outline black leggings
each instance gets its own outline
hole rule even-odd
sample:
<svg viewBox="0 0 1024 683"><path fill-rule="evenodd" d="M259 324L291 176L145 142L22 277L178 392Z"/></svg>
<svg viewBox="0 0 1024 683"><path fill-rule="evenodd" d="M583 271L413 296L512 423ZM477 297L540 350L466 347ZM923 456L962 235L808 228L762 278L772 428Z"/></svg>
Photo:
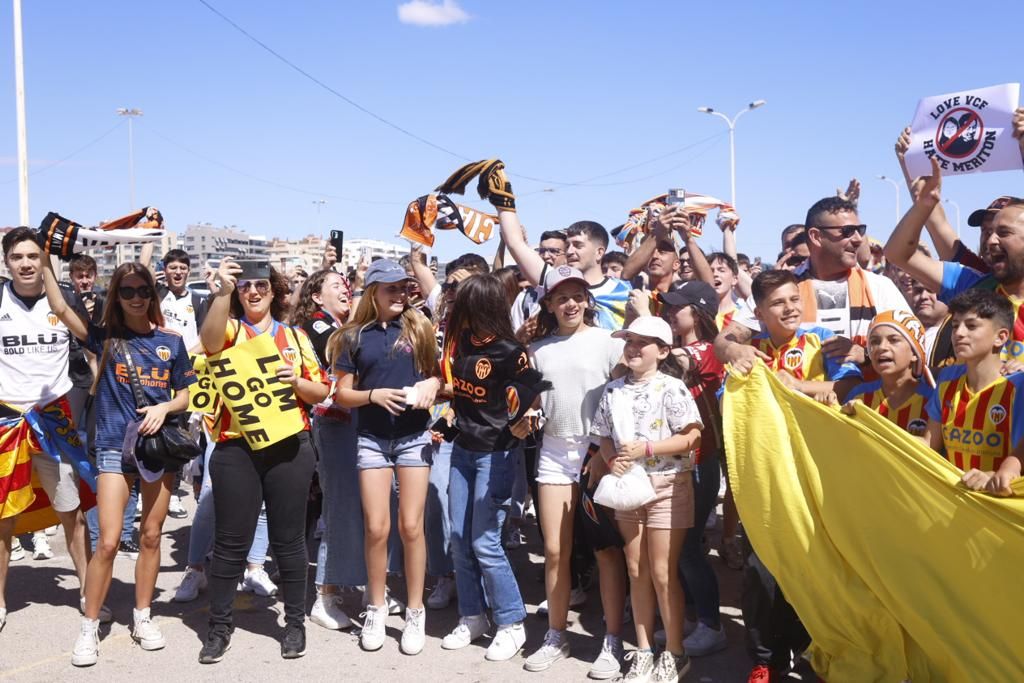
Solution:
<svg viewBox="0 0 1024 683"><path fill-rule="evenodd" d="M258 451L253 452L242 438L219 443L211 455L210 464L215 512L215 536L209 583L210 599L210 628L232 628L232 605L254 535L262 502L266 504L269 541L279 568L286 624L302 625L305 617L305 599L307 575L307 552L304 535L306 505L316 460L306 431Z"/></svg>

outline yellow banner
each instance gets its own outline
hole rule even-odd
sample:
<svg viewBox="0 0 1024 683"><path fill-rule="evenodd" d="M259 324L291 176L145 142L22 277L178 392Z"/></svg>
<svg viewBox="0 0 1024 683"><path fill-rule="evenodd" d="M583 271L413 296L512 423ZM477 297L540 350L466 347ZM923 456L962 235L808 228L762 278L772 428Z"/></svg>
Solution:
<svg viewBox="0 0 1024 683"><path fill-rule="evenodd" d="M788 390L760 362L747 378L730 373L723 402L729 479L746 533L762 562L770 570L812 637L811 660L817 674L827 681L1012 681L1024 671L1024 650L1019 646L1020 602L1017 598L1024 559L1024 497L998 498L966 490L959 482L962 472L894 424L859 403L852 418ZM1024 495L1024 479L1013 484L1017 496Z"/></svg>
<svg viewBox="0 0 1024 683"><path fill-rule="evenodd" d="M214 385L212 375L210 374L206 356L202 355L196 355L191 357L193 367L198 381L189 387L190 391L189 398L189 411L207 414L213 413L217 408L215 404L217 396L217 390Z"/></svg>
<svg viewBox="0 0 1024 683"><path fill-rule="evenodd" d="M260 450L303 430L305 426L303 408L298 401L293 388L278 381L275 371L284 362L272 337L265 334L237 344L206 359L207 370L218 395L231 412L233 419L232 432L235 426L253 450ZM296 352L295 362L301 363L301 356Z"/></svg>

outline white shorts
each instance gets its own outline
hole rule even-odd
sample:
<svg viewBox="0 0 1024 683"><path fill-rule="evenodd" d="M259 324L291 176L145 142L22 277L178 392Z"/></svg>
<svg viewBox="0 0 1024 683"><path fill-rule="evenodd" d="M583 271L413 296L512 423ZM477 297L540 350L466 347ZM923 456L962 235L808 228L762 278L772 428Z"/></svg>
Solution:
<svg viewBox="0 0 1024 683"><path fill-rule="evenodd" d="M584 459L591 443L589 436L562 438L544 434L537 463L537 473L536 480L538 484L573 484L579 482Z"/></svg>
<svg viewBox="0 0 1024 683"><path fill-rule="evenodd" d="M59 463L52 456L45 453L33 453L32 458L32 466L40 484L49 498L53 509L57 512L72 512L80 507L78 476L75 467L62 458Z"/></svg>

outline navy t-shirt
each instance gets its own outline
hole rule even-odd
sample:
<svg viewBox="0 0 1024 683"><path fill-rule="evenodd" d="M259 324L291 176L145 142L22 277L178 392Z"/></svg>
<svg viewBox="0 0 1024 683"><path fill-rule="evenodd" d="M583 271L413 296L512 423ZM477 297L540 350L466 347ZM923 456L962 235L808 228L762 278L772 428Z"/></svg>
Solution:
<svg viewBox="0 0 1024 683"><path fill-rule="evenodd" d="M335 364L335 370L357 376L355 387L361 390L382 388L401 389L423 380L425 376L416 369L412 347L404 342L399 342L402 332L401 318L386 324L375 323L361 330L356 348L346 344ZM430 411L407 409L397 416L393 416L386 410L375 404L358 407L358 433L385 439L397 439L421 433L427 430Z"/></svg>
<svg viewBox="0 0 1024 683"><path fill-rule="evenodd" d="M129 331L125 340L134 361L143 392L150 405L169 401L172 397L172 390L178 391L197 381L187 350L180 335L164 328L158 328L146 334L140 335ZM125 360L117 341L112 338L97 390L95 408L97 412L96 443L97 448L121 450L128 425L143 416L138 412ZM106 328L90 323L86 347L101 359L107 334Z"/></svg>

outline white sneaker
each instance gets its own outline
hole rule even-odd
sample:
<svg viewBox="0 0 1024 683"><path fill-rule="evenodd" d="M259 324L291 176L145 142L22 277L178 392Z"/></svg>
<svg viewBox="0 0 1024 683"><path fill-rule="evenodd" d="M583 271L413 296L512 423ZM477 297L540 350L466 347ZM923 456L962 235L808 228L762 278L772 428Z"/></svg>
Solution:
<svg viewBox="0 0 1024 683"><path fill-rule="evenodd" d="M451 650L461 649L467 646L473 641L483 636L490 626L487 616L482 614L466 617L461 617L457 626L447 635L443 639L441 645L442 649Z"/></svg>
<svg viewBox="0 0 1024 683"><path fill-rule="evenodd" d="M94 665L98 660L98 645L99 641L98 634L99 622L83 618L81 623L80 632L73 647L71 660L74 667L82 667Z"/></svg>
<svg viewBox="0 0 1024 683"><path fill-rule="evenodd" d="M453 578L445 576L441 576L437 581L433 590L428 597L426 603L427 607L431 609L443 609L449 606L455 592L455 582Z"/></svg>
<svg viewBox="0 0 1024 683"><path fill-rule="evenodd" d="M59 526L57 525L45 528L45 536L56 536Z"/></svg>
<svg viewBox="0 0 1024 683"><path fill-rule="evenodd" d="M405 624L400 643L400 648L403 653L409 655L415 655L420 653L423 649L425 642L425 609L407 608L405 614Z"/></svg>
<svg viewBox="0 0 1024 683"><path fill-rule="evenodd" d="M310 614L310 620L314 623L330 630L345 630L352 626L351 620L343 610L341 604L340 595L332 594L318 594Z"/></svg>
<svg viewBox="0 0 1024 683"><path fill-rule="evenodd" d="M168 510L168 515L173 518L178 519L186 518L188 514L183 505L179 496L175 494L172 494L169 501Z"/></svg>
<svg viewBox="0 0 1024 683"><path fill-rule="evenodd" d="M25 559L25 553L20 541L16 536L12 536L11 544L10 561L17 561Z"/></svg>
<svg viewBox="0 0 1024 683"><path fill-rule="evenodd" d="M99 611L98 618L99 623L104 624L111 623L113 619L111 611L108 606L104 604L101 607ZM79 605L80 613L84 616L86 598L81 595Z"/></svg>
<svg viewBox="0 0 1024 683"><path fill-rule="evenodd" d="M166 644L165 638L156 623L151 620L149 607L142 610L133 609L133 622L132 639L139 643L142 649L148 651L158 650L164 648Z"/></svg>
<svg viewBox="0 0 1024 683"><path fill-rule="evenodd" d="M499 627L491 643L486 652L485 658L489 661L506 661L518 654L525 642L526 637L522 621L514 624Z"/></svg>
<svg viewBox="0 0 1024 683"><path fill-rule="evenodd" d="M264 597L274 596L277 592L277 587L270 578L264 568L261 566L254 569L246 569L242 584L242 589L247 592L251 592Z"/></svg>
<svg viewBox="0 0 1024 683"><path fill-rule="evenodd" d="M33 533L33 559L38 560L45 560L52 559L54 556L47 539L45 532L40 531Z"/></svg>
<svg viewBox="0 0 1024 683"><path fill-rule="evenodd" d="M685 651L689 656L705 656L722 650L727 647L727 640L723 629L714 630L701 621L689 636L685 638L683 643Z"/></svg>
<svg viewBox="0 0 1024 683"><path fill-rule="evenodd" d="M569 608L577 607L584 604L586 601L586 592L580 588L575 588L571 590L569 602ZM546 615L548 612L548 602L545 598L538 606L536 614L540 615Z"/></svg>
<svg viewBox="0 0 1024 683"><path fill-rule="evenodd" d="M366 610L362 615L363 623L360 635L360 646L367 651L375 651L380 649L383 645L386 633L386 619L388 615L387 605L367 606Z"/></svg>
<svg viewBox="0 0 1024 683"><path fill-rule="evenodd" d="M188 567L173 597L174 602L189 602L198 598L199 593L207 588L208 580L204 571L198 570L192 567Z"/></svg>
<svg viewBox="0 0 1024 683"><path fill-rule="evenodd" d="M7 613L7 608L0 608L0 631L2 631L6 623Z"/></svg>
<svg viewBox="0 0 1024 683"><path fill-rule="evenodd" d="M625 661L631 661L631 666L622 680L637 683L648 683L653 675L655 666L654 653L650 650L633 650L625 654Z"/></svg>
<svg viewBox="0 0 1024 683"><path fill-rule="evenodd" d="M546 634L542 646L527 658L523 668L527 671L534 672L545 671L558 660L569 657L570 649L564 631L549 629Z"/></svg>
<svg viewBox="0 0 1024 683"><path fill-rule="evenodd" d="M624 654L624 650L621 638L606 633L604 638L601 651L589 669L588 677L595 680L606 680L620 676Z"/></svg>

